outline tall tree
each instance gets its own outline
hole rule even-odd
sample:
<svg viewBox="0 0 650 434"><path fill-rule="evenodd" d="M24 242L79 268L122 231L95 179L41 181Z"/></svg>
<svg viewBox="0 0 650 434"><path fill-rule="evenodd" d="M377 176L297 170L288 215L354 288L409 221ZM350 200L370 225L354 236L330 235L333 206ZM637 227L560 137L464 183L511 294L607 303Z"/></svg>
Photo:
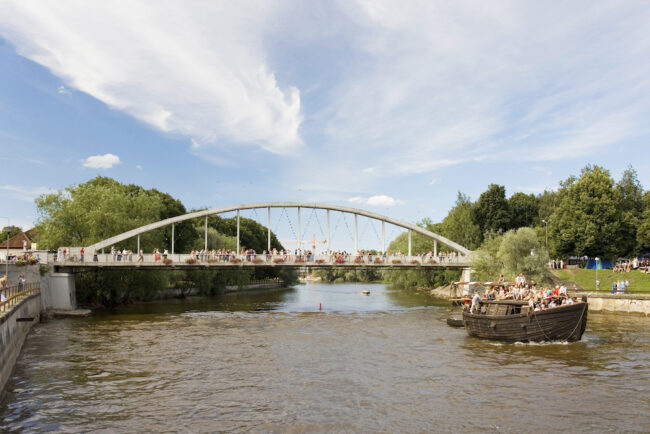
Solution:
<svg viewBox="0 0 650 434"><path fill-rule="evenodd" d="M514 229L522 227L532 226L539 221L539 204L538 199L532 194L526 194L521 192L517 192L508 199L508 206L510 211L511 219L510 226Z"/></svg>
<svg viewBox="0 0 650 434"><path fill-rule="evenodd" d="M637 228L640 223L641 216L643 212L643 189L638 179L636 171L630 165L624 172L620 180L616 185L621 197L620 207L623 213L623 217L620 242L621 249L620 253L625 256L636 253L637 249Z"/></svg>
<svg viewBox="0 0 650 434"><path fill-rule="evenodd" d="M647 191L643 196L642 202L643 206L643 209L641 217L639 220L639 224L637 228L637 241L638 245L639 253L644 254L650 252L650 191Z"/></svg>
<svg viewBox="0 0 650 434"><path fill-rule="evenodd" d="M482 236L480 227L476 224L472 218L472 210L473 204L468 196L459 191L456 202L454 206L440 224L429 229L471 250L475 249L480 245Z"/></svg>
<svg viewBox="0 0 650 434"><path fill-rule="evenodd" d="M580 178L572 182L566 182L560 192L560 201L550 219L549 228L549 241L559 254L612 258L618 255L621 250L620 239L623 216L621 208L621 195L614 185L614 181L608 171L598 166L587 166L582 170Z"/></svg>
<svg viewBox="0 0 650 434"><path fill-rule="evenodd" d="M491 231L504 232L510 228L511 224L511 216L510 211L506 197L505 187L495 184L490 184L487 190L481 194L478 200L472 209L473 219L480 229L482 234Z"/></svg>

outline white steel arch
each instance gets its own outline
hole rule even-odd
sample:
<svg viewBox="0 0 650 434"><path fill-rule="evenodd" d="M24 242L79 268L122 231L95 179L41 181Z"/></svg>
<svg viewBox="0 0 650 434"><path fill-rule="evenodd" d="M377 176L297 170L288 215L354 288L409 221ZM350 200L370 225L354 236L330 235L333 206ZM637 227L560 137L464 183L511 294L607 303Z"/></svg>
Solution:
<svg viewBox="0 0 650 434"><path fill-rule="evenodd" d="M422 228L416 225L364 210L343 206L322 204L287 202L269 202L265 203L244 204L198 211L170 218L139 227L99 242L87 247L88 252L96 251L116 244L122 241L159 228L197 218L237 211L239 217L239 211L251 209L269 209L269 214L271 208L300 208L329 210L363 216L391 224L409 230L409 248L410 246L410 232L416 232L444 245L455 251L464 255L469 255L472 251L440 235ZM237 238L239 239L239 232Z"/></svg>

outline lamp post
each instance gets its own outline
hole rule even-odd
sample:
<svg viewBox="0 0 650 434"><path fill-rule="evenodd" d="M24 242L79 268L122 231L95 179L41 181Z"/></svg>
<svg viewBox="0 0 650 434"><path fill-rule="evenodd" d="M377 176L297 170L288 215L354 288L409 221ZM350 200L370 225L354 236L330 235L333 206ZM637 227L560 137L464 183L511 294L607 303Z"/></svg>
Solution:
<svg viewBox="0 0 650 434"><path fill-rule="evenodd" d="M547 252L548 250L548 221L544 219L543 218L542 222L545 223L545 241Z"/></svg>
<svg viewBox="0 0 650 434"><path fill-rule="evenodd" d="M600 288L599 282L600 283L598 279L598 271L599 267L598 267L600 259L601 258L597 257L595 258L596 264L596 288L597 292Z"/></svg>

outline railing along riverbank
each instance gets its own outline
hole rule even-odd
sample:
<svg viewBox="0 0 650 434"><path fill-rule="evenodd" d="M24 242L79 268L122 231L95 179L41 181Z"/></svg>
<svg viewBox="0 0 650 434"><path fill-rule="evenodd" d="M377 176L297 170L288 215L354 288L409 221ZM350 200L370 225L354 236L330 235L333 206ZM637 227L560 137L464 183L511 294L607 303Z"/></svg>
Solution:
<svg viewBox="0 0 650 434"><path fill-rule="evenodd" d="M20 285L11 286L0 289L0 315L4 315L12 311L15 306L19 305L21 301L40 292L40 282L34 283L27 283Z"/></svg>

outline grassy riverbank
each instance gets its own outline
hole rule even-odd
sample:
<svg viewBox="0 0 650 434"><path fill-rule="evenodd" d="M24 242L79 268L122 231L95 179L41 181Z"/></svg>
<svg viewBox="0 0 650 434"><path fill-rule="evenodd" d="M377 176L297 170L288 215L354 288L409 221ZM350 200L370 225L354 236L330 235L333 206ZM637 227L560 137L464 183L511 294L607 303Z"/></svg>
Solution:
<svg viewBox="0 0 650 434"><path fill-rule="evenodd" d="M628 280L630 284L629 287L630 293L650 293L650 274L645 274L638 271L632 271L628 273L615 273L611 270L566 269L568 270L552 270L553 274L560 280L570 282L575 282L580 288L590 291L595 291L596 287L596 276L600 282L600 288L602 292L611 292L612 283L621 280Z"/></svg>

